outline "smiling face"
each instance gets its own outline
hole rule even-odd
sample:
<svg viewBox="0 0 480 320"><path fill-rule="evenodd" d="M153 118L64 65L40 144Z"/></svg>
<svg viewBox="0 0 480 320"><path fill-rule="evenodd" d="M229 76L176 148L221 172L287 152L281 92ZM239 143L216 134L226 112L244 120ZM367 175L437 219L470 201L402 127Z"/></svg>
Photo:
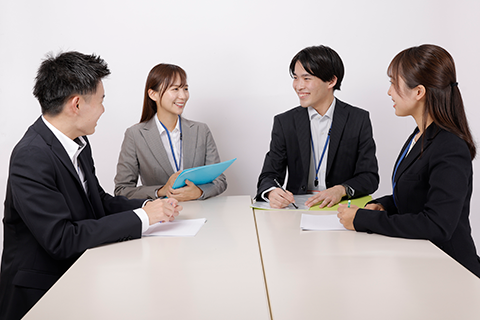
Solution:
<svg viewBox="0 0 480 320"><path fill-rule="evenodd" d="M189 98L188 84L181 86L181 80L179 75L174 82L164 93L162 97L159 96L159 92L151 90L150 97L156 102L157 106L157 112L164 116L170 116L174 115L177 116L182 114Z"/></svg>
<svg viewBox="0 0 480 320"><path fill-rule="evenodd" d="M79 96L78 105L79 114L77 126L79 133L77 136L89 135L95 133L95 128L100 117L104 113L105 109L103 105L103 101L105 96L104 86L101 80L97 85L96 92L92 94L84 95Z"/></svg>
<svg viewBox="0 0 480 320"><path fill-rule="evenodd" d="M324 114L328 109L333 100L333 88L336 82L336 78L330 81L324 82L319 78L308 73L303 66L300 61L296 61L293 77L293 87L299 98L301 106L305 108L310 106L317 110L320 114Z"/></svg>

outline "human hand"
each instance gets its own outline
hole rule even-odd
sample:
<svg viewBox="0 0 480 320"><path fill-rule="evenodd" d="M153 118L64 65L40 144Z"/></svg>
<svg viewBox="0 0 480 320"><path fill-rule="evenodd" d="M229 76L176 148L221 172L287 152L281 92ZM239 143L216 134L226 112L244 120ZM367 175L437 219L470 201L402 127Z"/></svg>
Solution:
<svg viewBox="0 0 480 320"><path fill-rule="evenodd" d="M162 197L167 196L167 194L170 188L172 188L173 185L175 181L178 176L182 171L177 171L177 172L171 175L168 180L166 184L156 192L158 197Z"/></svg>
<svg viewBox="0 0 480 320"><path fill-rule="evenodd" d="M349 230L355 230L353 222L359 207L352 204L349 209L347 204L340 204L338 209L338 213L337 216L344 227Z"/></svg>
<svg viewBox="0 0 480 320"><path fill-rule="evenodd" d="M198 199L203 193L203 191L197 186L192 182L188 180L185 180L186 186L182 187L183 188L174 189L170 187L167 192L167 197L176 199L179 201L186 201Z"/></svg>
<svg viewBox="0 0 480 320"><path fill-rule="evenodd" d="M278 208L276 209L287 207L290 203L294 203L294 198L292 193L288 191L285 191L280 188L275 188L275 189L271 191L268 193L268 197L271 209L272 208Z"/></svg>
<svg viewBox="0 0 480 320"><path fill-rule="evenodd" d="M365 206L365 209L381 211L385 211L385 209L382 204L376 203L370 203Z"/></svg>
<svg viewBox="0 0 480 320"><path fill-rule="evenodd" d="M345 189L346 188L340 185L335 186L330 188L319 192L314 195L307 200L305 204L306 206L310 207L322 201L319 207L322 208L327 207L331 207L341 201L342 197L346 195Z"/></svg>
<svg viewBox="0 0 480 320"><path fill-rule="evenodd" d="M175 218L183 208L182 206L178 205L178 201L175 199L159 199L147 202L143 208L147 215L149 219L149 224L151 225L155 223L160 222L173 221Z"/></svg>

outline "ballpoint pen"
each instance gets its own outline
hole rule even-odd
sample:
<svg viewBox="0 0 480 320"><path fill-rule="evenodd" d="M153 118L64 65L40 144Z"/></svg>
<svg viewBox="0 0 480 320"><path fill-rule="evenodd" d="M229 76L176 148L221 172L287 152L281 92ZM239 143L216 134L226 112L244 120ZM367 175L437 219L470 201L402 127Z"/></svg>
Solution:
<svg viewBox="0 0 480 320"><path fill-rule="evenodd" d="M280 184L275 178L274 181L277 185L282 191L286 192L285 188L284 190L283 188ZM298 209L297 204L296 206L295 202L292 202L292 205L296 208L294 209Z"/></svg>
<svg viewBox="0 0 480 320"><path fill-rule="evenodd" d="M350 208L351 204L351 200L348 200L348 208Z"/></svg>

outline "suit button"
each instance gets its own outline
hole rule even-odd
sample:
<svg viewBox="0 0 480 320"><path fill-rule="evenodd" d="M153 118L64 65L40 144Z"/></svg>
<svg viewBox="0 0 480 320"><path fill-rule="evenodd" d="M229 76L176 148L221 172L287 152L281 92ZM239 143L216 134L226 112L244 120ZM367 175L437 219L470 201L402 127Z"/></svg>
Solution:
<svg viewBox="0 0 480 320"><path fill-rule="evenodd" d="M301 189L302 191L306 191L306 186L302 186Z"/></svg>

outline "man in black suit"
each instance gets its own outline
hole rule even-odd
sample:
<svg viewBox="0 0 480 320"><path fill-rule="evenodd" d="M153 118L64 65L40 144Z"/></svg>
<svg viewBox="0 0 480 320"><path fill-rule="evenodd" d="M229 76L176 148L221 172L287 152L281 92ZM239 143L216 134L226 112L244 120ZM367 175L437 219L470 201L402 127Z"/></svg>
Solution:
<svg viewBox="0 0 480 320"><path fill-rule="evenodd" d="M292 194L314 193L305 204L311 206L320 202L321 207L336 205L343 197L351 198L371 194L378 188L379 178L371 123L367 111L348 105L334 97L334 90L339 90L344 73L343 61L335 51L325 46L315 46L303 49L291 60L290 71L293 78L293 88L299 97L301 105L275 117L269 151L266 155L262 171L258 179L256 199L269 201L272 208L283 208L295 201ZM287 170L288 170L287 192L278 186L284 183Z"/></svg>
<svg viewBox="0 0 480 320"><path fill-rule="evenodd" d="M97 122L104 110L103 104L104 90L102 81L110 72L106 64L100 57L73 52L66 52L55 57L49 56L41 65L37 74L34 93L42 108L42 115L29 129L14 149L11 156L4 214L4 246L0 278L0 319L20 319L66 271L85 250L102 244L139 238L149 225L160 221L173 220L181 208L173 198L147 202L143 200L129 200L124 197L114 197L104 192L97 179L87 135L94 133Z"/></svg>

